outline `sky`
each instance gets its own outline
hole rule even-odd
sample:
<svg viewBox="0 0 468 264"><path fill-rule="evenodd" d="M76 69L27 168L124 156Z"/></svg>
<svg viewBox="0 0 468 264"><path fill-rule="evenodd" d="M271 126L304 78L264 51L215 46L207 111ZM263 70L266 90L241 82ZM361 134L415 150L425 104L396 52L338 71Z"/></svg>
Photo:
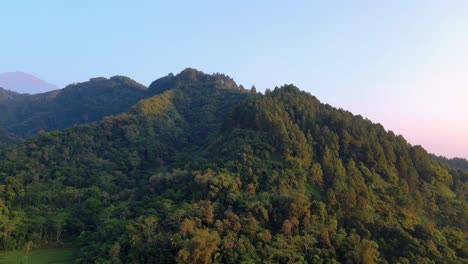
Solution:
<svg viewBox="0 0 468 264"><path fill-rule="evenodd" d="M154 80L171 72L176 73L187 67L197 68L207 73L218 72L228 74L247 88L254 84L259 91L291 83L312 94L322 101L364 116L405 137L410 143L422 145L430 152L449 157L468 157L468 1L463 0L321 1L260 1L245 0L229 1L127 1L111 0L51 1L15 1L3 1L0 10L0 72L24 71L62 87L70 83L86 81L92 77L120 75L128 76L147 86Z"/></svg>

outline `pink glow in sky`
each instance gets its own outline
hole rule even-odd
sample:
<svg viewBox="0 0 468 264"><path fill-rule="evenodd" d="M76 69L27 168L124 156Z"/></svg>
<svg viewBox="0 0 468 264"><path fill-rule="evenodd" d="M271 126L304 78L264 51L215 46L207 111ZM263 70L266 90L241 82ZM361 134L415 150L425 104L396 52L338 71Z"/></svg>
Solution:
<svg viewBox="0 0 468 264"><path fill-rule="evenodd" d="M394 114L382 118L381 122L385 124L391 129L406 136L409 141L414 144L420 144L431 152L451 157L455 156L468 158L468 38L449 47L448 51L415 76L407 80L401 80L393 85L398 87L399 92L393 97L389 96L387 106L395 107Z"/></svg>
<svg viewBox="0 0 468 264"><path fill-rule="evenodd" d="M362 98L359 105L354 100L343 104L347 109L367 117L373 121L383 124L385 128L403 136L413 145L421 145L432 153L449 157L459 157L468 158L468 38L464 38L444 48L444 52L434 52L428 62L414 68L410 71L403 66L403 70L391 76L388 81L375 84L377 88L368 95Z"/></svg>

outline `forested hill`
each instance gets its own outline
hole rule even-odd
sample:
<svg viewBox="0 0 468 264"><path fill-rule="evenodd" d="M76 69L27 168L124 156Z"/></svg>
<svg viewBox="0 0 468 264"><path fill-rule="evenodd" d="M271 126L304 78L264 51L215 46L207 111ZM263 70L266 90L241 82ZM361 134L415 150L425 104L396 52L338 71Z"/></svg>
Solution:
<svg viewBox="0 0 468 264"><path fill-rule="evenodd" d="M468 255L466 230L467 210L467 174L459 170L455 172L439 165L421 146L411 146L406 140L363 118L321 103L313 96L289 85L259 94L244 89L227 76L220 74L208 75L192 69L188 69L177 75L169 75L154 82L148 90L156 95L140 101L126 113L106 118L99 122L41 135L16 145L0 158L0 244L2 249L21 248L30 240L38 247L72 243L80 247L80 263L432 263L464 263Z"/></svg>
<svg viewBox="0 0 468 264"><path fill-rule="evenodd" d="M63 89L41 94L20 94L6 90L0 88L0 128L3 128L18 136L30 136L35 134L40 131L49 131L63 129L78 124L88 123L102 119L105 116L126 112L130 107L143 98L149 96L147 88L126 77L116 76L109 79L103 78L94 78L87 82L70 85Z"/></svg>
<svg viewBox="0 0 468 264"><path fill-rule="evenodd" d="M19 96L20 96L20 94L13 91L8 90L1 87L0 88L0 102L8 100L10 100Z"/></svg>
<svg viewBox="0 0 468 264"><path fill-rule="evenodd" d="M441 156L431 155L435 160L448 165L449 166L455 169L458 169L463 170L468 172L468 162L466 159L460 158L455 158L449 159L445 157Z"/></svg>
<svg viewBox="0 0 468 264"><path fill-rule="evenodd" d="M0 151L6 146L10 144L14 143L14 140L12 136L5 131L1 129L0 130Z"/></svg>

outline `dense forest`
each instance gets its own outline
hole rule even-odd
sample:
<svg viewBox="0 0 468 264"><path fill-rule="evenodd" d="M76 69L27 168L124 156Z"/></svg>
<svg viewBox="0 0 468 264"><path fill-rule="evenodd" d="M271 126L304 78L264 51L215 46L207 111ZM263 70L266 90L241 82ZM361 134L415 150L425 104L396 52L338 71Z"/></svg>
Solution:
<svg viewBox="0 0 468 264"><path fill-rule="evenodd" d="M364 118L320 102L317 98L290 85L268 90L263 94L239 86L228 76L221 74L208 75L193 69L187 69L176 75L169 75L153 82L139 101L124 113L105 117L101 121L69 128L61 131L45 132L8 147L0 155L0 249L18 249L32 243L36 247L71 245L81 248L78 263L465 263L468 257L467 234L467 172L436 162L421 146L412 146L403 138Z"/></svg>
<svg viewBox="0 0 468 264"><path fill-rule="evenodd" d="M8 145L12 144L16 142L16 139L10 134L4 130L0 128L0 152Z"/></svg>
<svg viewBox="0 0 468 264"><path fill-rule="evenodd" d="M2 88L1 86L0 88L0 102L6 101L8 100L12 100L12 99L20 96L21 95L16 92Z"/></svg>
<svg viewBox="0 0 468 264"><path fill-rule="evenodd" d="M443 163L455 169L459 169L461 170L468 171L468 160L461 158L451 158L451 159L441 156L431 155L433 159L434 159L439 162Z"/></svg>
<svg viewBox="0 0 468 264"><path fill-rule="evenodd" d="M20 94L0 88L0 127L16 135L21 137L34 135L41 131L52 131L67 128L74 125L88 123L99 120L106 116L120 113L128 111L130 107L149 94L146 87L126 77L119 76L115 76L109 79L103 78L94 78L86 82L69 85L63 89L40 94L28 95L30 94Z"/></svg>

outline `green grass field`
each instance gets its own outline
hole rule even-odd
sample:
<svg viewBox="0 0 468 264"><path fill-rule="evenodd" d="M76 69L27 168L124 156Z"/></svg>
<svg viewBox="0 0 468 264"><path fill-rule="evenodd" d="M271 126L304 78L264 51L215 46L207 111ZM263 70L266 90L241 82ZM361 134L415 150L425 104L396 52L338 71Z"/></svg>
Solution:
<svg viewBox="0 0 468 264"><path fill-rule="evenodd" d="M14 251L0 252L0 264L71 264L75 261L77 253L77 249L73 249L67 248L63 249L59 248L57 249L50 249L34 250L29 253L28 261L26 263L26 256L25 252L19 251Z"/></svg>

